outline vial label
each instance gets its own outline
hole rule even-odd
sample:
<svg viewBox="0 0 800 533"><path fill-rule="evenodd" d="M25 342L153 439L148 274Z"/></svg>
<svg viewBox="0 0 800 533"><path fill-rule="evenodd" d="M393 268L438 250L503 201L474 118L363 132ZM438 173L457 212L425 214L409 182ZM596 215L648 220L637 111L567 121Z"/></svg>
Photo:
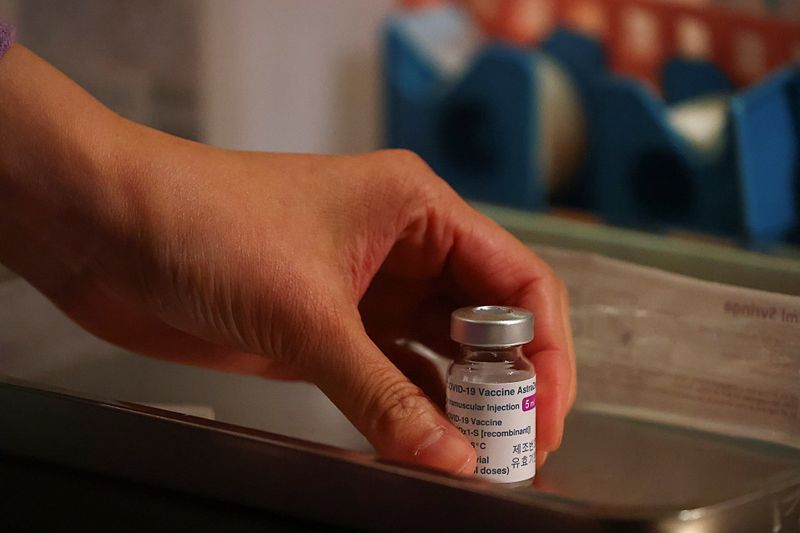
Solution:
<svg viewBox="0 0 800 533"><path fill-rule="evenodd" d="M447 414L452 423L469 439L477 455L476 476L493 482L510 483L526 480L535 477L536 382L534 378L513 383L491 384L468 383L450 381L447 388Z"/></svg>

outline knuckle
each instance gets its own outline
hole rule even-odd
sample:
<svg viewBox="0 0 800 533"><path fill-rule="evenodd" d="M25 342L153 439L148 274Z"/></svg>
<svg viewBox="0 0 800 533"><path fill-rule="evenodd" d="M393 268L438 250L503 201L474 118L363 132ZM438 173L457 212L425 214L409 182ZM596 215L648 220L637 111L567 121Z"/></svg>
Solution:
<svg viewBox="0 0 800 533"><path fill-rule="evenodd" d="M381 157L389 162L392 166L396 166L402 169L420 170L421 169L430 170L430 168L425 162L417 153L407 149L387 149L377 152Z"/></svg>
<svg viewBox="0 0 800 533"><path fill-rule="evenodd" d="M422 185L435 181L436 176L432 169L419 155L412 151L405 149L390 149L376 152L377 164L380 166L381 172L386 173L388 178L394 183L401 186L415 189Z"/></svg>
<svg viewBox="0 0 800 533"><path fill-rule="evenodd" d="M374 419L375 430L383 434L396 434L402 425L413 423L418 420L425 417L428 411L427 405L428 399L420 389L408 381L397 380L386 383L386 380L379 380L375 383L379 388L373 395L373 400L368 407L377 415Z"/></svg>
<svg viewBox="0 0 800 533"><path fill-rule="evenodd" d="M414 152L406 149L389 149L373 153L375 160L375 175L381 177L378 181L382 192L389 197L393 205L402 206L407 213L418 213L422 210L436 209L448 195L456 195L445 181L437 175L424 159Z"/></svg>

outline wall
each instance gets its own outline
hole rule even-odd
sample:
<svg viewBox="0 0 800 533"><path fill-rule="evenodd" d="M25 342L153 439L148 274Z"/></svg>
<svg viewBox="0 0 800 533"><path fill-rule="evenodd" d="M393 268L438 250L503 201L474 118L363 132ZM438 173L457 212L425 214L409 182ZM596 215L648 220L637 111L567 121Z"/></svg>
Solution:
<svg viewBox="0 0 800 533"><path fill-rule="evenodd" d="M202 72L203 131L207 141L217 145L258 150L331 152L367 151L379 146L380 86L379 75L380 27L393 2L389 0L344 0L322 2L313 0L235 0L224 2L205 0L203 10L200 48Z"/></svg>
<svg viewBox="0 0 800 533"><path fill-rule="evenodd" d="M20 41L58 67L113 109L135 120L187 137L202 139L216 145L235 148L286 151L345 152L370 150L380 146L380 27L394 2L390 0L339 0L335 2L307 0L77 0L54 2L47 0L0 0L0 19L18 24Z"/></svg>

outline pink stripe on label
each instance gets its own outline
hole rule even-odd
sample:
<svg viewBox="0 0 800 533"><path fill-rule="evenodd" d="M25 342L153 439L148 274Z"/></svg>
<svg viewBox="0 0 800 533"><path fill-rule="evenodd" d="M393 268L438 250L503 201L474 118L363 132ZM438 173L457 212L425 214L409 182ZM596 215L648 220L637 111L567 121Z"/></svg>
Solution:
<svg viewBox="0 0 800 533"><path fill-rule="evenodd" d="M533 394L522 399L521 405L523 411L527 411L531 410L536 407L536 394Z"/></svg>

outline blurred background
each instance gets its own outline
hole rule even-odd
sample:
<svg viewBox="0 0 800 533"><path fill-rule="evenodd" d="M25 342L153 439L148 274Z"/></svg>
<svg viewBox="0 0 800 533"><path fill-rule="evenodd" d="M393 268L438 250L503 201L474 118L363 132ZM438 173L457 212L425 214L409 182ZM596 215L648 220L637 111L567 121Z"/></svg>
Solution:
<svg viewBox="0 0 800 533"><path fill-rule="evenodd" d="M180 136L235 149L337 153L401 147L416 151L458 191L527 242L594 252L699 278L788 294L800 294L800 254L797 247L800 224L800 74L795 62L800 55L800 0L342 0L327 3L310 0L74 0L68 3L43 0L0 0L0 19L17 24L19 40L60 69L121 115Z"/></svg>
<svg viewBox="0 0 800 533"><path fill-rule="evenodd" d="M384 146L409 148L419 153L461 193L471 199L533 211L782 255L797 256L800 84L794 62L800 53L800 3L796 0L696 0L676 2L653 0L341 0L336 2L232 0L78 0L66 4L35 0L0 0L0 17L17 24L21 40L122 115L175 134L229 148L333 153L369 151Z"/></svg>
<svg viewBox="0 0 800 533"><path fill-rule="evenodd" d="M800 79L795 63L800 53L800 27L797 2L742 2L631 0L467 0L455 2L413 1L388 24L386 36L387 143L416 150L465 196L530 210L545 210L586 220L773 252L793 253L784 245L797 241L800 108Z"/></svg>
<svg viewBox="0 0 800 533"><path fill-rule="evenodd" d="M387 0L346 0L337 2L232 0L228 1L166 0L82 0L58 4L45 0L0 0L0 18L18 26L18 39L82 85L95 96L125 116L181 136L237 149L318 152L364 151L380 147L380 30L394 2Z"/></svg>

